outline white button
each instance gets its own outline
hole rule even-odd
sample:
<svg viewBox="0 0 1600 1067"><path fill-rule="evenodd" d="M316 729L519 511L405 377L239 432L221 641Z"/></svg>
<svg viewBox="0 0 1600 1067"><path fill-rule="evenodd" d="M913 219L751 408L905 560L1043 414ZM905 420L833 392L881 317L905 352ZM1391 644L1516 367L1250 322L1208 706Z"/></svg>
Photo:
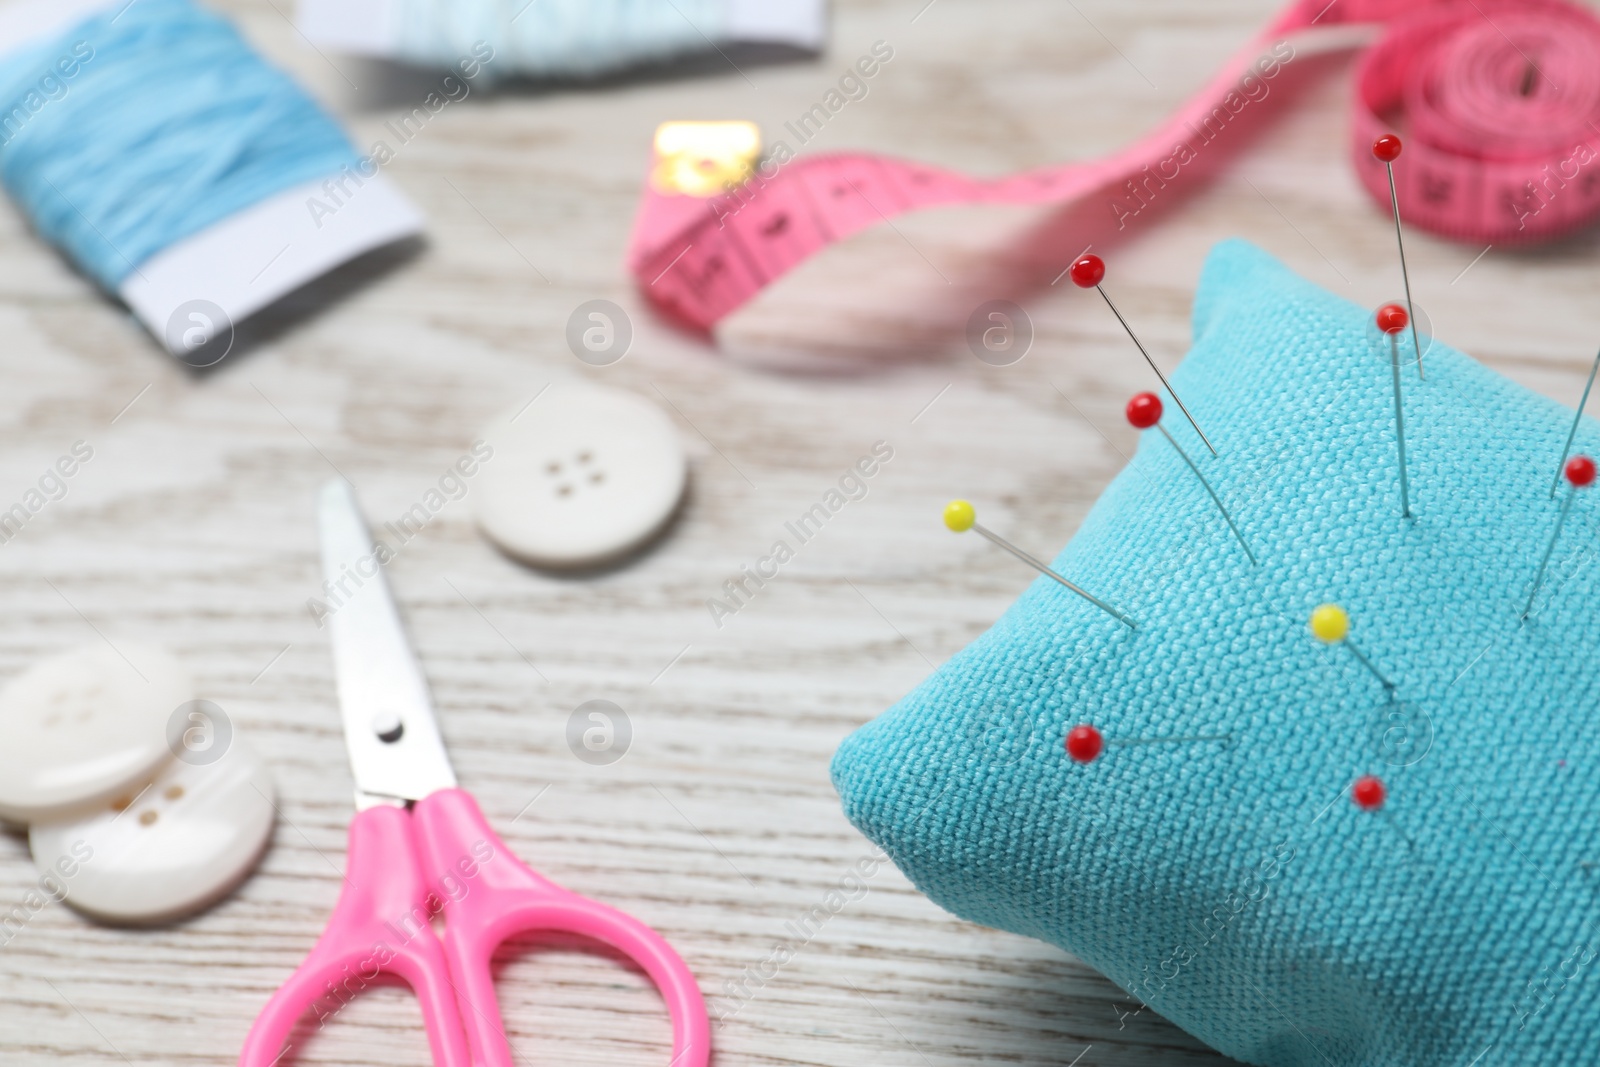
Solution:
<svg viewBox="0 0 1600 1067"><path fill-rule="evenodd" d="M234 732L222 756L203 763L172 759L149 786L75 819L33 824L28 835L33 857L49 891L87 914L121 924L171 920L203 908L226 893L251 870L270 836L274 821L273 785L265 765L243 737Z"/></svg>
<svg viewBox="0 0 1600 1067"><path fill-rule="evenodd" d="M180 663L160 648L120 640L116 649L100 642L39 662L0 691L0 817L20 824L58 815L71 808L104 802L120 791L146 781L172 754L167 745L166 727L175 710L193 697L191 679Z"/></svg>
<svg viewBox="0 0 1600 1067"><path fill-rule="evenodd" d="M524 409L504 412L481 434L494 451L482 467L475 503L476 519L487 536L506 552L535 565L557 568L589 567L626 554L646 543L666 525L681 499L687 479L687 459L672 421L655 405L631 393L588 386L552 386Z"/></svg>

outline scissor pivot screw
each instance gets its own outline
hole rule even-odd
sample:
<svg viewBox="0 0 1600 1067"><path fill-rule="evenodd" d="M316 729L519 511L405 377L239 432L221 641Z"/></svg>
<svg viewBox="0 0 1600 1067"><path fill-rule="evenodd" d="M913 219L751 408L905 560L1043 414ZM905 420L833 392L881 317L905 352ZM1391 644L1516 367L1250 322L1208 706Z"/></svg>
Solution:
<svg viewBox="0 0 1600 1067"><path fill-rule="evenodd" d="M374 716L372 723L372 728L377 737L385 743L393 743L398 741L404 733L404 723L398 715L392 712L381 712Z"/></svg>

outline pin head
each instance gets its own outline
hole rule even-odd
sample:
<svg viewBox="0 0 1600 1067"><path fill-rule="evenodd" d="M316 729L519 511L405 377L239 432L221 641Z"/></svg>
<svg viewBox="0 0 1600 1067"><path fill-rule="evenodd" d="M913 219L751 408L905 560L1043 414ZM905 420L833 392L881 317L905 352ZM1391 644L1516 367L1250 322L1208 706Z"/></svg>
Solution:
<svg viewBox="0 0 1600 1067"><path fill-rule="evenodd" d="M1367 775L1356 779L1351 788L1351 797L1356 805L1365 811L1375 811L1381 808L1386 798L1386 788L1382 780L1375 776Z"/></svg>
<svg viewBox="0 0 1600 1067"><path fill-rule="evenodd" d="M943 513L943 517L946 527L954 532L964 532L971 529L975 523L975 510L972 504L965 500L953 500L946 505Z"/></svg>
<svg viewBox="0 0 1600 1067"><path fill-rule="evenodd" d="M1130 424L1139 429L1147 429L1159 423L1163 413L1163 406L1159 396L1150 392L1143 392L1134 396L1126 405L1126 416Z"/></svg>
<svg viewBox="0 0 1600 1067"><path fill-rule="evenodd" d="M1100 284L1105 274L1105 265L1100 257L1091 253L1086 253L1073 262L1069 270L1072 281L1081 288L1093 288Z"/></svg>
<svg viewBox="0 0 1600 1067"><path fill-rule="evenodd" d="M1405 329L1409 322L1409 318L1406 309L1397 304L1390 303L1378 308L1375 318L1377 325L1382 332L1390 335L1399 333Z"/></svg>
<svg viewBox="0 0 1600 1067"><path fill-rule="evenodd" d="M1344 640L1348 633L1349 621L1347 613L1338 605L1331 603L1324 603L1315 608L1310 617L1310 629L1317 639L1328 644L1334 644Z"/></svg>
<svg viewBox="0 0 1600 1067"><path fill-rule="evenodd" d="M1563 473L1568 482L1575 488L1585 487L1593 483L1596 477L1596 462L1588 456L1579 454L1570 458L1565 465Z"/></svg>
<svg viewBox="0 0 1600 1067"><path fill-rule="evenodd" d="M1391 163L1400 156L1403 147L1400 137L1391 133L1387 133L1377 138L1374 142L1372 148L1373 155L1379 160L1386 163Z"/></svg>
<svg viewBox="0 0 1600 1067"><path fill-rule="evenodd" d="M1070 758L1079 763L1089 763L1098 757L1104 749L1104 739L1100 731L1092 725L1081 724L1068 731L1065 742L1065 748Z"/></svg>

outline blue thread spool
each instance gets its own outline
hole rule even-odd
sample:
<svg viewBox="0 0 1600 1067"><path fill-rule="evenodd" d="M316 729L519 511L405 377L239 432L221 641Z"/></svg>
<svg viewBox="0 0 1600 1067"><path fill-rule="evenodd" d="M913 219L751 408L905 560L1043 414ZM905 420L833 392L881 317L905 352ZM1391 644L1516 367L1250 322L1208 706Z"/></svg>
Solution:
<svg viewBox="0 0 1600 1067"><path fill-rule="evenodd" d="M0 54L0 179L42 237L63 250L81 271L126 302L180 356L197 346L185 307L208 303L228 325L351 256L416 230L419 218L393 191L377 191L333 233L296 202L294 191L340 175L376 177L376 168L361 159L335 122L298 86L254 52L230 23L187 0L143 0L133 5L104 6ZM388 212L389 225L374 225L371 216ZM168 328L177 316L177 339Z"/></svg>

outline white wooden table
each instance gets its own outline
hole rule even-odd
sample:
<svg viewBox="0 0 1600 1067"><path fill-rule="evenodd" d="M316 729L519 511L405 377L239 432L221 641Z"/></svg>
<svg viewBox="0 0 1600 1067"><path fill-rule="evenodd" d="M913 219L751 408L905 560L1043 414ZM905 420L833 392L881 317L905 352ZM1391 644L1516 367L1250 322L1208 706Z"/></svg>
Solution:
<svg viewBox="0 0 1600 1067"><path fill-rule="evenodd" d="M875 39L890 41L896 57L811 147L876 149L990 173L1106 152L1154 124L1274 11L1271 0L991 2L842 1L824 59L613 83L588 91L513 86L449 106L388 168L431 219L426 248L339 288L340 300L310 297L209 374L188 373L0 208L0 507L8 506L76 439L91 443L95 458L20 535L0 547L0 675L75 643L138 637L171 646L272 763L283 815L260 871L220 906L191 921L155 930L113 930L50 906L0 948L0 1058L8 1064L231 1063L254 1014L314 941L338 892L351 794L326 641L305 608L318 587L312 494L336 469L353 480L375 520L394 519L419 499L494 413L557 380L594 379L668 404L693 455L692 500L668 538L632 564L586 578L554 577L508 562L475 534L468 501L452 502L390 565L459 775L518 853L557 881L638 915L674 941L727 1021L716 1033L718 1065L1197 1064L1218 1058L1149 1012L1118 1029L1115 987L1057 949L948 917L887 866L748 1002L724 992L870 850L843 818L827 772L843 735L888 706L993 621L1032 575L980 541L950 538L937 519L946 498L967 494L1020 543L1049 554L1070 536L1133 442L1119 409L1149 377L1100 301L1049 283L1079 249L1073 214L976 208L913 216L826 252L727 322L714 349L653 319L621 264L654 125L668 118L752 118L771 131L809 107ZM1106 248L1121 306L1169 367L1187 346L1191 294L1207 247L1230 234L1256 241L1314 280L1370 306L1400 291L1392 232L1343 159L1349 62L1306 62L1271 102L1276 116L1198 194L1165 205ZM1573 403L1597 339L1595 237L1510 255L1412 236L1413 288L1443 337L1532 388ZM520 1063L664 1064L668 1025L642 975L565 943L527 942L506 953L501 995ZM230 0L251 36L345 116L363 146L434 81L308 50L273 0ZM716 628L704 604L879 439L895 458L748 606ZM402 989L377 989L308 1041L298 1063L423 1064L427 1057L414 1002ZM969 310L995 295L1023 303L1038 329L1033 352L1008 369L979 364L960 337ZM562 342L568 313L595 296L627 306L637 334L628 358L604 370L579 364ZM563 740L570 711L595 697L621 704L636 732L630 752L609 768L580 763ZM24 896L35 879L22 835L0 836L0 912Z"/></svg>

